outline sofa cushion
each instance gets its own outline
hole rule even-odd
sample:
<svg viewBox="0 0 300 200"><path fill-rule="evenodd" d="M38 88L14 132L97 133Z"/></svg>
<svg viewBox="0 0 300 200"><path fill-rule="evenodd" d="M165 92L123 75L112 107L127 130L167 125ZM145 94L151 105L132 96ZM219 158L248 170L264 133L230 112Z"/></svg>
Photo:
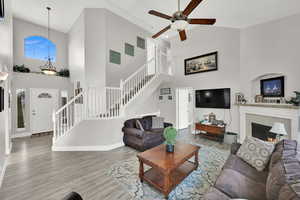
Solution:
<svg viewBox="0 0 300 200"><path fill-rule="evenodd" d="M234 143L232 144L231 145L231 154L235 154L233 155L237 154L238 151L241 145L240 143Z"/></svg>
<svg viewBox="0 0 300 200"><path fill-rule="evenodd" d="M154 116L146 116L142 118L141 117L140 121L144 128L144 129L148 131L149 130L152 128L152 117Z"/></svg>
<svg viewBox="0 0 300 200"><path fill-rule="evenodd" d="M235 170L231 169L223 169L221 173L216 182L215 187L219 190L231 197L232 199L237 198L253 200L265 200L266 198L266 187L264 183L261 183L246 176Z"/></svg>
<svg viewBox="0 0 300 200"><path fill-rule="evenodd" d="M288 200L292 200L296 198L300 199L300 164L299 160L295 157L288 157L277 162L270 172L267 181L266 192L268 200L277 200L281 198L281 199Z"/></svg>
<svg viewBox="0 0 300 200"><path fill-rule="evenodd" d="M269 161L274 149L274 144L266 142L263 141L256 138L250 137L246 137L246 138L243 143L239 149L237 153L238 158L239 157L259 171L263 171L267 165Z"/></svg>
<svg viewBox="0 0 300 200"><path fill-rule="evenodd" d="M138 119L134 118L136 119L131 119L127 120L124 122L124 126L127 128L136 128L136 120Z"/></svg>
<svg viewBox="0 0 300 200"><path fill-rule="evenodd" d="M238 157L238 156L231 154L223 167L223 169L231 169L236 171L253 180L254 181L265 184L267 180L268 174L268 172L264 171L258 171L247 163Z"/></svg>
<svg viewBox="0 0 300 200"><path fill-rule="evenodd" d="M275 145L275 149L271 157L269 167L269 172L276 164L276 163L282 159L283 159L287 158L291 156L295 156L297 153L297 141L293 140L283 140L281 141Z"/></svg>
<svg viewBox="0 0 300 200"><path fill-rule="evenodd" d="M285 185L281 188L280 193L278 199L279 200L300 200L299 194L295 193L292 188L288 185Z"/></svg>
<svg viewBox="0 0 300 200"><path fill-rule="evenodd" d="M205 194L204 199L205 200L231 200L231 198L222 192L217 189L213 187L211 187L209 191L207 191L209 192Z"/></svg>

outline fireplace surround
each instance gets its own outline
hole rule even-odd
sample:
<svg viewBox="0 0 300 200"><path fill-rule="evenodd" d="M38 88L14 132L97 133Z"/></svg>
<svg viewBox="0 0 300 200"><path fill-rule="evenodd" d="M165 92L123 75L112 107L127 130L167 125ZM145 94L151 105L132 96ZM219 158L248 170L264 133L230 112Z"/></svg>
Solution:
<svg viewBox="0 0 300 200"><path fill-rule="evenodd" d="M280 122L284 124L288 134L289 135L284 138L296 140L300 143L300 130L299 126L300 120L300 111L299 107L276 104L271 105L271 104L267 105L261 104L246 104L244 105L240 105L239 112L240 110L240 129L239 142L243 142L246 136L252 136L252 123L256 123L262 125L272 127L275 122Z"/></svg>

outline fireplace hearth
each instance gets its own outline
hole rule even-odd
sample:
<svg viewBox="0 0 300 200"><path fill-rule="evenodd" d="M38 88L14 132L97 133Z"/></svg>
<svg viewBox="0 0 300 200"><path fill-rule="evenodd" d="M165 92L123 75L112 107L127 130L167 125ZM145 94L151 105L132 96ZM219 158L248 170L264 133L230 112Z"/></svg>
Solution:
<svg viewBox="0 0 300 200"><path fill-rule="evenodd" d="M256 137L256 138L266 141L274 140L276 138L276 134L271 133L270 131L272 127L263 125L261 124L255 123L251 123L252 131L252 137Z"/></svg>

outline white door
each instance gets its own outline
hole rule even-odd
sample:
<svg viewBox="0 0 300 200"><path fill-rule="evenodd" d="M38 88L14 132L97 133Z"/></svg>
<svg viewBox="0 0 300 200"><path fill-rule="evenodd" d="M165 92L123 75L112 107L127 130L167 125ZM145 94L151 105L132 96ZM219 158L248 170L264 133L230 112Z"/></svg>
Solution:
<svg viewBox="0 0 300 200"><path fill-rule="evenodd" d="M155 56L156 58L156 45L153 39L152 38L148 38L147 41L147 58L148 66L147 71L148 75L152 75L156 73L156 61ZM152 62L149 62L150 60Z"/></svg>
<svg viewBox="0 0 300 200"><path fill-rule="evenodd" d="M194 89L189 88L188 91L188 111L189 125L193 125L194 123L194 108L195 104L194 99Z"/></svg>
<svg viewBox="0 0 300 200"><path fill-rule="evenodd" d="M53 126L52 115L53 111L57 109L58 107L58 90L52 89L39 89L31 88L30 91L30 125L32 134L37 133L47 132L53 130Z"/></svg>
<svg viewBox="0 0 300 200"><path fill-rule="evenodd" d="M176 119L177 129L184 129L189 127L193 122L193 101L192 99L193 97L192 92L193 94L193 89L187 88L178 88L176 91Z"/></svg>

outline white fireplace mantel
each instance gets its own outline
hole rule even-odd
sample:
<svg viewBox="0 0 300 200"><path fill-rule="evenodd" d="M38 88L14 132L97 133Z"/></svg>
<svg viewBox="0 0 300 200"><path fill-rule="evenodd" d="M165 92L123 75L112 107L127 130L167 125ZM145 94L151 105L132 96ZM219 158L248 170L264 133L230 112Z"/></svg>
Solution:
<svg viewBox="0 0 300 200"><path fill-rule="evenodd" d="M289 119L291 123L291 139L296 140L300 143L300 108L298 107L293 106L271 105L273 104L268 105L260 104L243 104L245 105L240 105L239 109L240 113L240 139L239 137L240 142L243 142L246 137L246 120L247 114L251 114L263 116L280 118L285 119Z"/></svg>

